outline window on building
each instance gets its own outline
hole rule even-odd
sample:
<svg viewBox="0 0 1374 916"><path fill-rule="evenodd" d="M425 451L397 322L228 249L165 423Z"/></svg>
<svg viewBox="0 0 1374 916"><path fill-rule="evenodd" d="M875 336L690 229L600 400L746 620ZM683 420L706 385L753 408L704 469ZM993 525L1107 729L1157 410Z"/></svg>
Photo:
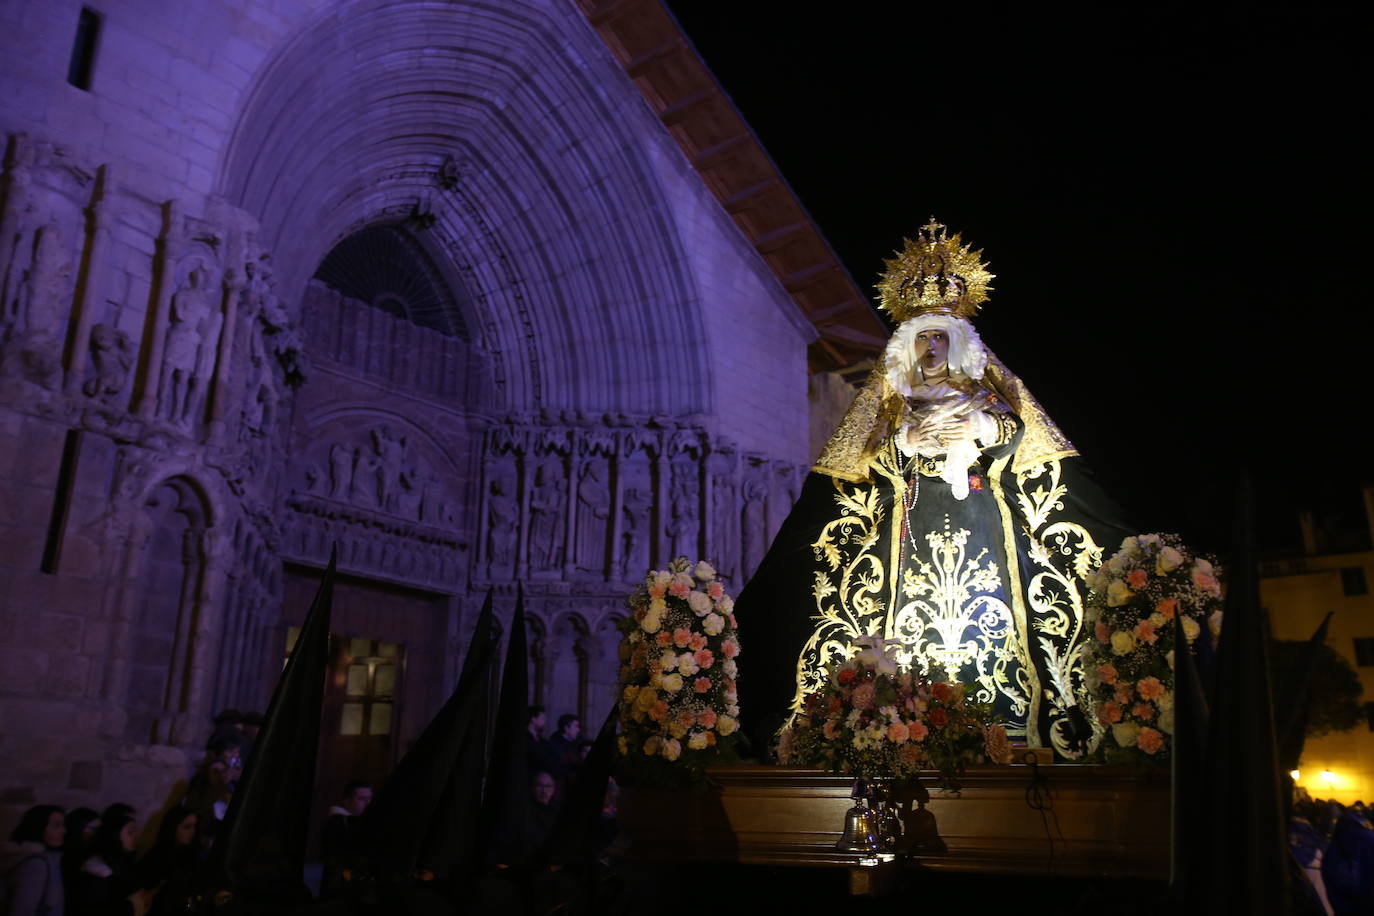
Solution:
<svg viewBox="0 0 1374 916"><path fill-rule="evenodd" d="M1374 668L1374 638L1365 637L1353 639L1357 665L1363 667L1369 666Z"/></svg>
<svg viewBox="0 0 1374 916"><path fill-rule="evenodd" d="M78 20L75 38L69 65L67 80L71 85L86 91L90 91L96 51L101 24L101 15L90 7L82 7Z"/></svg>
<svg viewBox="0 0 1374 916"><path fill-rule="evenodd" d="M1341 568L1341 574L1342 586L1344 595L1349 596L1364 595L1368 593L1364 566Z"/></svg>

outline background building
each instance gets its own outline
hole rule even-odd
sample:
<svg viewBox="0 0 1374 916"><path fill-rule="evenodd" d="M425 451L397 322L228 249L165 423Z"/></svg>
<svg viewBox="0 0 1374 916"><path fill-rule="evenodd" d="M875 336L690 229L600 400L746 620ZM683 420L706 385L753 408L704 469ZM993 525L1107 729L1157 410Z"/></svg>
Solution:
<svg viewBox="0 0 1374 916"><path fill-rule="evenodd" d="M598 721L610 709L624 596L647 567L679 554L710 557L737 587L761 557L811 461L809 410L844 408L844 382L811 375L848 366L881 347L884 328L660 2L313 0L0 2L0 10L0 134L6 139L0 215L0 800L5 819L32 802L160 804L206 736L217 708L262 708L333 543L340 548L334 671L325 713L324 797L352 776L379 779L448 693L482 594L495 587L505 614L521 581L531 614L533 700Z"/></svg>
<svg viewBox="0 0 1374 916"><path fill-rule="evenodd" d="M1363 684L1367 722L1352 730L1306 740L1296 783L1315 798L1333 799L1347 805L1358 800L1374 804L1374 692L1374 600L1368 588L1374 572L1374 488L1363 489L1364 526L1350 525L1350 520L1318 519L1306 512L1301 519L1305 551L1302 555L1271 560L1262 564L1261 599L1268 610L1273 638L1287 640L1308 640L1328 612L1334 612L1326 644L1340 653L1357 671Z"/></svg>

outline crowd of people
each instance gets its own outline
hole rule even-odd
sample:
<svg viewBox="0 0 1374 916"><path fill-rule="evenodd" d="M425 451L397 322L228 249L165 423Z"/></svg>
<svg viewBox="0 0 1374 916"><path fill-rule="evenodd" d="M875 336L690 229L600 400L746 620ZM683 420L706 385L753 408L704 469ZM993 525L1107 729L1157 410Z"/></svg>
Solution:
<svg viewBox="0 0 1374 916"><path fill-rule="evenodd" d="M227 709L217 717L203 758L189 777L178 803L148 818L129 804L116 802L99 811L84 806L67 810L43 803L27 810L0 851L0 912L12 916L157 916L190 912L196 892L196 871L212 844L216 826L223 818L262 717Z"/></svg>
<svg viewBox="0 0 1374 916"><path fill-rule="evenodd" d="M197 870L206 859L261 726L261 716L228 710L217 715L203 755L181 791L172 793L180 802L162 812L140 812L124 802L112 804L100 811L82 806L68 810L52 805L37 805L26 811L0 851L0 912L10 916L162 916L193 911L198 891ZM554 733L546 737L547 717L541 706L528 709L529 848L538 848L548 836L569 785L592 744L583 737L578 715L560 715ZM320 826L321 896L327 898L341 892L344 874L356 856L359 822L373 799L373 786L361 780L348 783ZM614 821L618 791L612 782L605 799L599 848L608 848L615 835Z"/></svg>
<svg viewBox="0 0 1374 916"><path fill-rule="evenodd" d="M1348 806L1333 801L1311 798L1303 794L1295 804L1289 827L1290 848L1311 883L1313 891L1329 916L1353 916L1374 913L1374 811L1360 799Z"/></svg>

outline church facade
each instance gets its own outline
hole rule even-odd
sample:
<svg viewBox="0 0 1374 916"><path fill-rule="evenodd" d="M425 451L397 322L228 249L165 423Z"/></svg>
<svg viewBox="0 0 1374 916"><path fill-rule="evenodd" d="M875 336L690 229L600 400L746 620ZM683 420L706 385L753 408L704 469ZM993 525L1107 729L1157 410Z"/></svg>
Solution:
<svg viewBox="0 0 1374 916"><path fill-rule="evenodd" d="M737 589L750 574L795 498L811 457L808 402L845 404L815 378L880 348L882 327L659 1L506 0L498 3L323 0L83 5L5 1L0 6L0 133L6 140L0 202L0 806L161 802L221 708L262 709L333 545L340 558L321 792L356 777L380 779L448 694L482 596L493 588L506 615L521 583L530 615L532 701L598 724L613 702L619 620L634 582L675 555L710 558Z"/></svg>

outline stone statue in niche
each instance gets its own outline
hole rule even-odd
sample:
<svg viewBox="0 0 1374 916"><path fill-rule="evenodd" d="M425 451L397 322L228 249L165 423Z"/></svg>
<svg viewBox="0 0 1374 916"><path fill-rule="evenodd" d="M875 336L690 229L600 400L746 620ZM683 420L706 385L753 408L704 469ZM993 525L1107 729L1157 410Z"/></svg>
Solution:
<svg viewBox="0 0 1374 916"><path fill-rule="evenodd" d="M395 511L403 517L422 520L422 502L424 494L425 480L420 470L412 466L401 470L398 479L398 489L395 500Z"/></svg>
<svg viewBox="0 0 1374 916"><path fill-rule="evenodd" d="M380 463L376 452L359 448L354 451L355 456L351 486L348 499L356 505L371 507L378 507L381 493L380 478Z"/></svg>
<svg viewBox="0 0 1374 916"><path fill-rule="evenodd" d="M339 443L334 443L329 450L330 484L329 495L337 499L347 499L352 489L353 476L357 458L357 450Z"/></svg>
<svg viewBox="0 0 1374 916"><path fill-rule="evenodd" d="M669 519L667 527L671 557L685 556L691 559L697 556L696 536L699 516L698 505L698 487L696 477L697 469L694 465L679 462L673 466L669 503Z"/></svg>
<svg viewBox="0 0 1374 916"><path fill-rule="evenodd" d="M400 479L407 450L407 439L404 435L394 436L386 425L372 430L371 438L376 455L378 482L378 500L381 507L392 512L397 512L400 498Z"/></svg>
<svg viewBox="0 0 1374 916"><path fill-rule="evenodd" d="M454 521L449 507L446 487L438 475L432 472L421 470L417 479L420 487L421 502L416 516L418 520L440 525L446 525Z"/></svg>
<svg viewBox="0 0 1374 916"><path fill-rule="evenodd" d="M747 479L743 485L744 505L742 509L743 570L746 575L752 575L762 560L768 541L768 533L766 529L765 504L767 493L767 487L763 482L756 479Z"/></svg>
<svg viewBox="0 0 1374 916"><path fill-rule="evenodd" d="M735 500L733 484L730 473L720 472L712 476L711 487L711 528L708 546L708 555L723 577L732 578L736 575L736 560L740 540L738 532L739 508Z"/></svg>
<svg viewBox="0 0 1374 916"><path fill-rule="evenodd" d="M579 504L577 518L578 530L576 542L576 552L577 564L580 569L591 572L602 573L606 565L607 534L611 508L611 495L602 462L594 459L583 465L577 491Z"/></svg>
<svg viewBox="0 0 1374 916"><path fill-rule="evenodd" d="M90 397L106 397L117 394L123 389L132 364L133 348L130 340L124 332L108 324L101 323L92 326L90 342L90 352L95 374L83 384L83 392Z"/></svg>
<svg viewBox="0 0 1374 916"><path fill-rule="evenodd" d="M557 464L543 463L536 467L534 483L530 495L530 510L529 566L533 569L545 570L557 568L561 563L561 550L564 515L565 482L558 473Z"/></svg>
<svg viewBox="0 0 1374 916"><path fill-rule="evenodd" d="M305 381L307 370L303 353L303 345L286 309L275 294L270 255L264 253L256 259L245 263L246 284L241 295L245 312L256 317L262 326L264 337L282 371L285 384L292 389L297 388Z"/></svg>
<svg viewBox="0 0 1374 916"><path fill-rule="evenodd" d="M209 271L202 265L198 265L189 273L186 283L173 295L171 303L171 319L166 338L160 405L161 416L177 424L185 424L195 416L203 400L214 366L223 318L215 304L209 288Z"/></svg>
<svg viewBox="0 0 1374 916"><path fill-rule="evenodd" d="M35 232L33 261L19 281L14 302L9 311L11 319L7 343L12 343L18 355L14 363L6 359L6 375L18 374L47 388L55 388L60 376L64 329L68 310L64 307L70 284L72 265L66 252L61 230L54 224L47 224Z"/></svg>
<svg viewBox="0 0 1374 916"><path fill-rule="evenodd" d="M488 575L492 574L492 569L509 569L514 566L515 550L518 528L518 512L513 478L506 476L496 476L490 481L487 505L487 541Z"/></svg>
<svg viewBox="0 0 1374 916"><path fill-rule="evenodd" d="M649 523L653 502L652 492L647 481L641 481L639 485L627 486L622 497L622 515L620 563L620 579L627 581L640 577L648 567L648 541Z"/></svg>

